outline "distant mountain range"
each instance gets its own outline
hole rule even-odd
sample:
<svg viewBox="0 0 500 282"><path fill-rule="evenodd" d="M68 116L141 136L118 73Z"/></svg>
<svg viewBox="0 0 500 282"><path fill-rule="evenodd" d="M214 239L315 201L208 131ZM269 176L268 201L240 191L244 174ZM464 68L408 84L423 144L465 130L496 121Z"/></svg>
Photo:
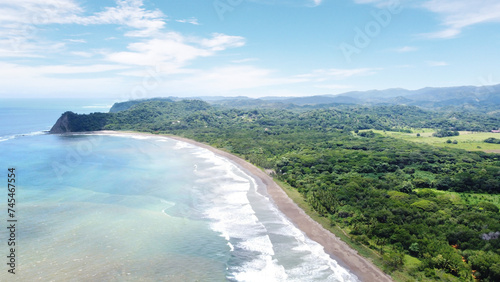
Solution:
<svg viewBox="0 0 500 282"><path fill-rule="evenodd" d="M455 110L459 109L468 110L476 110L481 109L491 113L500 114L500 84L497 85L485 86L478 87L474 86L467 86L435 88L429 87L416 90L410 90L397 88L382 90L356 91L333 95L329 94L303 97L265 97L256 99L241 96L237 97L210 96L191 97L187 99L196 99L203 100L215 105L234 107L258 107L275 108L312 107L325 107L331 105L363 105L367 106L386 105L402 105L415 106L426 109L445 110ZM141 101L130 101L116 104L111 110L112 112L123 110ZM165 98L154 98L154 99L174 101L183 100L187 98L170 97Z"/></svg>
<svg viewBox="0 0 500 282"><path fill-rule="evenodd" d="M485 86L478 87L470 86L435 88L429 87L417 90L410 90L398 88L382 90L358 91L348 92L336 95L322 95L306 97L293 97L282 99L277 99L273 97L262 98L262 100L296 104L297 105L338 104L350 104L373 105L381 104L388 105L412 105L427 108L441 108L451 106L459 106L468 105L477 106L500 105L500 83L499 85Z"/></svg>

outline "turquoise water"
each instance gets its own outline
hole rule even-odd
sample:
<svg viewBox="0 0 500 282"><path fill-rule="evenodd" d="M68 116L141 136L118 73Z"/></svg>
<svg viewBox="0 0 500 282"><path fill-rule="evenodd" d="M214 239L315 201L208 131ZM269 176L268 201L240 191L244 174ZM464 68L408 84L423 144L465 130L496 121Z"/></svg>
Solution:
<svg viewBox="0 0 500 282"><path fill-rule="evenodd" d="M229 161L199 147L162 137L91 135L62 136L45 134L61 113L69 109L78 112L92 112L101 107L105 110L105 103L88 101L52 103L44 108L42 102L30 104L11 101L0 105L0 122L4 125L0 130L0 170L6 170L0 180L6 184L7 167L16 167L18 189L16 194L17 242L17 256L16 275L8 274L6 264L0 272L0 281L277 281L357 281L356 277L341 267L325 253L320 245L310 240L278 211L267 195L265 189L259 181ZM0 240L5 242L0 252L4 258L8 255L6 228L1 228ZM2 210L7 210L6 190L0 198ZM0 219L6 224L6 211Z"/></svg>

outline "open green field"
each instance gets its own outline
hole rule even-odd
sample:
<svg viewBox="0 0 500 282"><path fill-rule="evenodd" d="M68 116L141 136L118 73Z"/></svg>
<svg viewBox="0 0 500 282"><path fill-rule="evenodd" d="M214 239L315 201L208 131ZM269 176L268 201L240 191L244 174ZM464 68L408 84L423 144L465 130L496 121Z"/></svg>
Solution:
<svg viewBox="0 0 500 282"><path fill-rule="evenodd" d="M429 144L434 146L456 148L471 151L482 151L500 153L500 144L485 143L484 140L488 138L495 138L500 139L500 133L479 132L461 131L459 136L446 137L440 138L431 136L435 131L434 129L424 128L422 129L412 129L413 133L407 133L376 130L372 130L373 132L392 137L409 141ZM446 143L448 139L452 141L456 140L458 144ZM420 136L416 135L420 132Z"/></svg>

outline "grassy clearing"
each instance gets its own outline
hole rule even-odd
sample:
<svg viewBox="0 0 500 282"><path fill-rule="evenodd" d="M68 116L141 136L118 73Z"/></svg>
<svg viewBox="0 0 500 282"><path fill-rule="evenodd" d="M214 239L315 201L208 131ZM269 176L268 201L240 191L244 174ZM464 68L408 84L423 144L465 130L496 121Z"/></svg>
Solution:
<svg viewBox="0 0 500 282"><path fill-rule="evenodd" d="M379 130L372 130L373 132L378 133L384 136L388 136L413 142L429 144L435 146L463 149L469 151L496 151L500 154L500 144L495 144L485 143L484 140L488 138L495 138L500 139L500 133L479 132L461 131L459 136L446 137L440 138L431 136L436 130L427 128L417 129L412 128L413 133L392 132ZM448 139L452 141L456 140L459 144L445 143ZM420 137L416 135L420 133Z"/></svg>
<svg viewBox="0 0 500 282"><path fill-rule="evenodd" d="M446 191L441 191L441 190L425 188L426 190L430 190L434 192L437 196L442 195L446 195L449 200L456 204L472 205L473 206L477 205L481 202L486 202L491 203L495 205L500 209L500 194L484 194L466 193L462 193ZM417 192L423 189L414 189L414 192Z"/></svg>

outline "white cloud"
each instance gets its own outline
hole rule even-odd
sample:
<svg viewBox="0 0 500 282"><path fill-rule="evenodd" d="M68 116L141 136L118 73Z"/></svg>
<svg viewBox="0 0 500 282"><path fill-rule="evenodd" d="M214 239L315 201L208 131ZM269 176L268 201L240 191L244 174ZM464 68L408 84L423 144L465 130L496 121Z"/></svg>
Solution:
<svg viewBox="0 0 500 282"><path fill-rule="evenodd" d="M379 8L383 8L389 6L401 5L403 1L404 2L408 2L412 0L353 0L355 3L360 4L370 4L374 5Z"/></svg>
<svg viewBox="0 0 500 282"><path fill-rule="evenodd" d="M375 74L378 69L370 68L359 68L357 69L321 69L315 70L310 73L298 75L296 77L308 79L312 81L320 82L333 79L338 80L349 78L354 76L369 75Z"/></svg>
<svg viewBox="0 0 500 282"><path fill-rule="evenodd" d="M214 33L210 39L194 40L195 42L199 42L201 46L208 48L214 51L221 51L230 48L240 47L245 45L245 38L238 36L231 36L219 33Z"/></svg>
<svg viewBox="0 0 500 282"><path fill-rule="evenodd" d="M402 53L404 53L416 51L419 49L416 47L409 46L405 46L403 47L394 49L395 52Z"/></svg>
<svg viewBox="0 0 500 282"><path fill-rule="evenodd" d="M4 4L0 9L0 22L5 23L20 23L35 26L50 24L78 24L85 25L108 24L114 24L126 26L139 30L139 34L149 34L164 28L166 16L160 10L145 10L142 0L116 0L116 7L107 7L102 11L89 16L83 15L85 11L78 3L72 0L49 0L45 1L31 0L8 0L1 3Z"/></svg>
<svg viewBox="0 0 500 282"><path fill-rule="evenodd" d="M190 19L186 19L176 20L176 22L185 23L187 23L195 25L200 25L200 22L199 24L198 19L194 18L188 18Z"/></svg>
<svg viewBox="0 0 500 282"><path fill-rule="evenodd" d="M404 65L397 65L393 67L395 68L414 68L414 65L406 64L402 64Z"/></svg>
<svg viewBox="0 0 500 282"><path fill-rule="evenodd" d="M43 58L44 56L39 54L35 54L31 52L23 51L19 51L13 52L12 50L6 49L0 49L0 57L19 58Z"/></svg>
<svg viewBox="0 0 500 282"><path fill-rule="evenodd" d="M74 0L50 0L42 2L34 0L21 0L17 1L7 1L5 6L0 6L0 24L4 25L0 32L1 36L3 31L12 36L0 41L0 56L21 57L32 57L37 54L47 55L49 49L58 52L67 47L64 43L52 42L46 42L37 36L37 27L46 24L68 24L91 25L113 24L130 28L124 31L125 36L150 38L139 42L128 44L127 51L117 52L108 51L105 55L106 60L126 65L145 66L163 64L167 71L182 67L186 62L196 58L209 56L229 48L242 47L245 43L245 39L241 37L215 33L209 38L185 37L178 33L161 31L165 25L166 16L159 10L145 10L142 0L116 0L116 6L104 8L104 10L87 16L83 15L85 11ZM68 52L71 54L82 57L90 57L89 52ZM85 43L85 39L66 39L65 42L76 43ZM195 17L184 21L197 25ZM29 15L38 15L39 19L35 21ZM22 32L24 28L27 32Z"/></svg>
<svg viewBox="0 0 500 282"><path fill-rule="evenodd" d="M44 1L34 0L3 0L0 6L0 38L5 38L0 43L0 49L12 50L13 57L29 53L40 54L52 49L43 47L59 44L58 42L50 42L40 37L40 29L51 24L66 24L95 25L112 24L130 28L125 31L125 36L138 37L150 37L158 33L164 28L166 16L160 10L145 10L142 0L116 0L116 7L107 7L103 11L90 15L84 15L85 11L75 0L48 0ZM66 40L72 42L78 41Z"/></svg>
<svg viewBox="0 0 500 282"><path fill-rule="evenodd" d="M117 7L108 7L102 12L96 13L95 15L88 17L75 17L70 20L74 23L81 24L116 24L133 28L134 30L128 32L124 35L135 37L146 37L154 35L165 26L165 20L166 16L159 10L146 10L143 6L143 0L117 0Z"/></svg>
<svg viewBox="0 0 500 282"><path fill-rule="evenodd" d="M357 69L334 69L320 70L319 72L326 74L326 75L338 78L345 78L358 75L369 75L374 74L376 73L376 69L368 68L361 68Z"/></svg>
<svg viewBox="0 0 500 282"><path fill-rule="evenodd" d="M94 56L94 54L90 52L78 51L75 51L71 52L71 54L76 56L81 57L89 58Z"/></svg>
<svg viewBox="0 0 500 282"><path fill-rule="evenodd" d="M129 65L142 66L151 66L162 65L162 71L170 73L175 72L189 62L197 58L215 55L216 51L222 51L228 48L239 47L245 45L244 38L237 36L230 36L222 34L213 34L212 38L202 38L186 37L176 32L169 32L155 38L140 42L132 43L127 46L128 51L110 53L106 55L107 60L117 63Z"/></svg>
<svg viewBox="0 0 500 282"><path fill-rule="evenodd" d="M116 70L120 70L126 68L126 66L116 65L86 65L82 66L66 65L51 65L49 66L33 67L42 75L65 74L75 74L94 73L98 73Z"/></svg>
<svg viewBox="0 0 500 282"><path fill-rule="evenodd" d="M309 7L316 7L320 5L325 1L323 0L247 0L245 1L253 2L266 5L276 5L293 6L297 6L297 5Z"/></svg>
<svg viewBox="0 0 500 282"><path fill-rule="evenodd" d="M322 0L312 0L314 6L318 6L322 4L321 3L324 1Z"/></svg>
<svg viewBox="0 0 500 282"><path fill-rule="evenodd" d="M355 3L360 4L372 4L377 3L382 1L380 0L354 0Z"/></svg>
<svg viewBox="0 0 500 282"><path fill-rule="evenodd" d="M0 6L0 38L5 39L0 41L0 49L10 50L12 57L17 57L21 54L25 54L28 57L35 55L43 54L45 50L55 50L51 47L57 47L56 51L61 47L60 43L54 42L47 42L47 40L38 38L39 26L46 24L53 23L55 19L60 20L78 13L82 12L81 8L71 0L49 0L45 1L29 0L15 0L7 1L3 0Z"/></svg>
<svg viewBox="0 0 500 282"><path fill-rule="evenodd" d="M73 43L87 43L87 41L83 39L66 39L66 41Z"/></svg>
<svg viewBox="0 0 500 282"><path fill-rule="evenodd" d="M250 62L254 61L258 61L260 59L254 58L244 58L246 59L233 60L230 62L237 64Z"/></svg>
<svg viewBox="0 0 500 282"><path fill-rule="evenodd" d="M500 22L500 2L497 0L429 0L422 1L414 0L352 0L358 4L370 4L380 8L395 4L402 5L404 4L409 7L416 8L423 8L438 15L439 19L444 27L441 30L420 35L426 38L441 38L443 39L456 37L462 32L464 28L482 23L491 22Z"/></svg>
<svg viewBox="0 0 500 282"><path fill-rule="evenodd" d="M68 19L74 17L74 15L82 13L83 9L73 0L48 0L44 1L32 0L3 0L0 9L0 22L3 23L19 24L40 25L54 23L64 23L68 21Z"/></svg>
<svg viewBox="0 0 500 282"><path fill-rule="evenodd" d="M41 66L28 66L10 63L0 62L0 84L2 87L0 90L0 96L9 97L15 92L18 97L64 97L75 94L98 97L100 95L108 95L126 91L132 87L126 82L119 77L102 75L106 72L123 69L125 66L111 65L93 65L79 66L63 65ZM89 74L84 78L78 74Z"/></svg>
<svg viewBox="0 0 500 282"><path fill-rule="evenodd" d="M346 70L336 69L316 70L306 74L288 76L279 74L278 72L273 70L250 65L228 65L230 66L219 67L203 70L193 70L177 79L169 79L164 81L159 88L163 89L167 89L176 95L192 95L203 92L206 95L234 95L234 93L245 93L250 96L276 95L280 95L292 86L294 90L289 95L303 95L306 93L311 93L311 87L320 89L337 90L344 90L354 88L350 85L346 85L335 83L328 83L333 80L337 80L352 77L359 75L368 75L374 73L376 69L354 69Z"/></svg>
<svg viewBox="0 0 500 282"><path fill-rule="evenodd" d="M12 38L4 40L0 40L0 57L24 57L29 58L42 57L46 57L53 54L57 54L61 52L65 49L67 43L57 42L49 42L41 39L41 40L35 42L30 40L31 41L26 41L21 38Z"/></svg>
<svg viewBox="0 0 500 282"><path fill-rule="evenodd" d="M314 87L323 89L336 90L341 90L352 89L353 87L349 85L331 84L323 84L319 85L314 85Z"/></svg>
<svg viewBox="0 0 500 282"><path fill-rule="evenodd" d="M117 5L89 15L73 0L50 0L42 2L33 0L7 1L5 6L0 5L0 24L3 24L0 35L13 35L0 40L0 57L37 57L56 58L56 54L63 53L73 55L72 63L77 62L79 58L86 58L81 65L69 65L54 62L43 65L29 65L29 61L18 64L0 62L0 85L29 85L23 88L28 92L40 93L44 91L36 91L38 87L46 87L47 91L52 90L59 93L78 93L71 88L85 89L94 93L102 93L107 87L109 91L120 89L129 91L147 75L146 70L152 67L156 68L157 75L165 81L175 81L174 85L186 84L188 89L194 87L191 79L221 89L231 89L224 77L228 77L238 82L232 87L246 87L252 84L259 85L276 84L277 80L266 78L266 72L257 68L247 69L239 74L248 77L239 80L232 76L238 69L213 69L214 72L187 68L192 61L198 58L212 56L227 49L245 46L245 38L218 33L205 37L185 36L177 32L166 32L162 30L165 25L166 16L158 10L148 10L144 8L142 0L117 0ZM86 43L82 36L76 35L69 39L57 39L62 42L52 42L41 37L38 27L45 29L48 24L56 24L101 25L112 24L120 26L125 36L140 38L137 42L129 43L124 50L107 49L103 50L71 50L75 43ZM13 86L4 88L0 93L18 93ZM34 21L29 17L35 13L41 17ZM186 21L192 24L198 23L195 18ZM200 86L198 90L204 90L205 86ZM107 80L108 87L104 86Z"/></svg>
<svg viewBox="0 0 500 282"><path fill-rule="evenodd" d="M152 66L162 62L167 62L174 63L180 66L185 62L198 57L209 56L212 52L186 44L185 39L181 34L173 32L169 32L160 37L141 42L132 43L127 46L128 51L111 53L107 55L107 59L110 61L122 64L142 66Z"/></svg>
<svg viewBox="0 0 500 282"><path fill-rule="evenodd" d="M162 87L175 92L190 93L202 93L218 94L222 93L229 94L233 91L244 89L256 89L260 87L287 84L296 83L305 81L304 79L298 78L280 77L275 75L275 71L252 66L244 65L246 66L229 66L221 67L205 70L199 70L181 79L166 81Z"/></svg>
<svg viewBox="0 0 500 282"><path fill-rule="evenodd" d="M125 69L127 66L115 65L106 65L102 64L98 65L85 65L81 66L69 65L57 65L35 66L28 66L10 63L0 62L0 68L4 71L3 75L7 75L8 72L11 75L17 75L20 77L27 75L29 76L46 77L54 75L63 74L74 74L95 73L106 72L108 71Z"/></svg>
<svg viewBox="0 0 500 282"><path fill-rule="evenodd" d="M437 14L441 17L442 25L444 25L444 29L439 31L426 34L422 34L426 37L431 38L453 38L460 34L464 28L481 23L492 22L500 22L500 2L497 0L478 0L474 1L466 0L432 0L424 3L422 6L426 9Z"/></svg>
<svg viewBox="0 0 500 282"><path fill-rule="evenodd" d="M438 67L446 66L450 65L446 62L442 61L426 61L426 64L429 66L434 67Z"/></svg>

